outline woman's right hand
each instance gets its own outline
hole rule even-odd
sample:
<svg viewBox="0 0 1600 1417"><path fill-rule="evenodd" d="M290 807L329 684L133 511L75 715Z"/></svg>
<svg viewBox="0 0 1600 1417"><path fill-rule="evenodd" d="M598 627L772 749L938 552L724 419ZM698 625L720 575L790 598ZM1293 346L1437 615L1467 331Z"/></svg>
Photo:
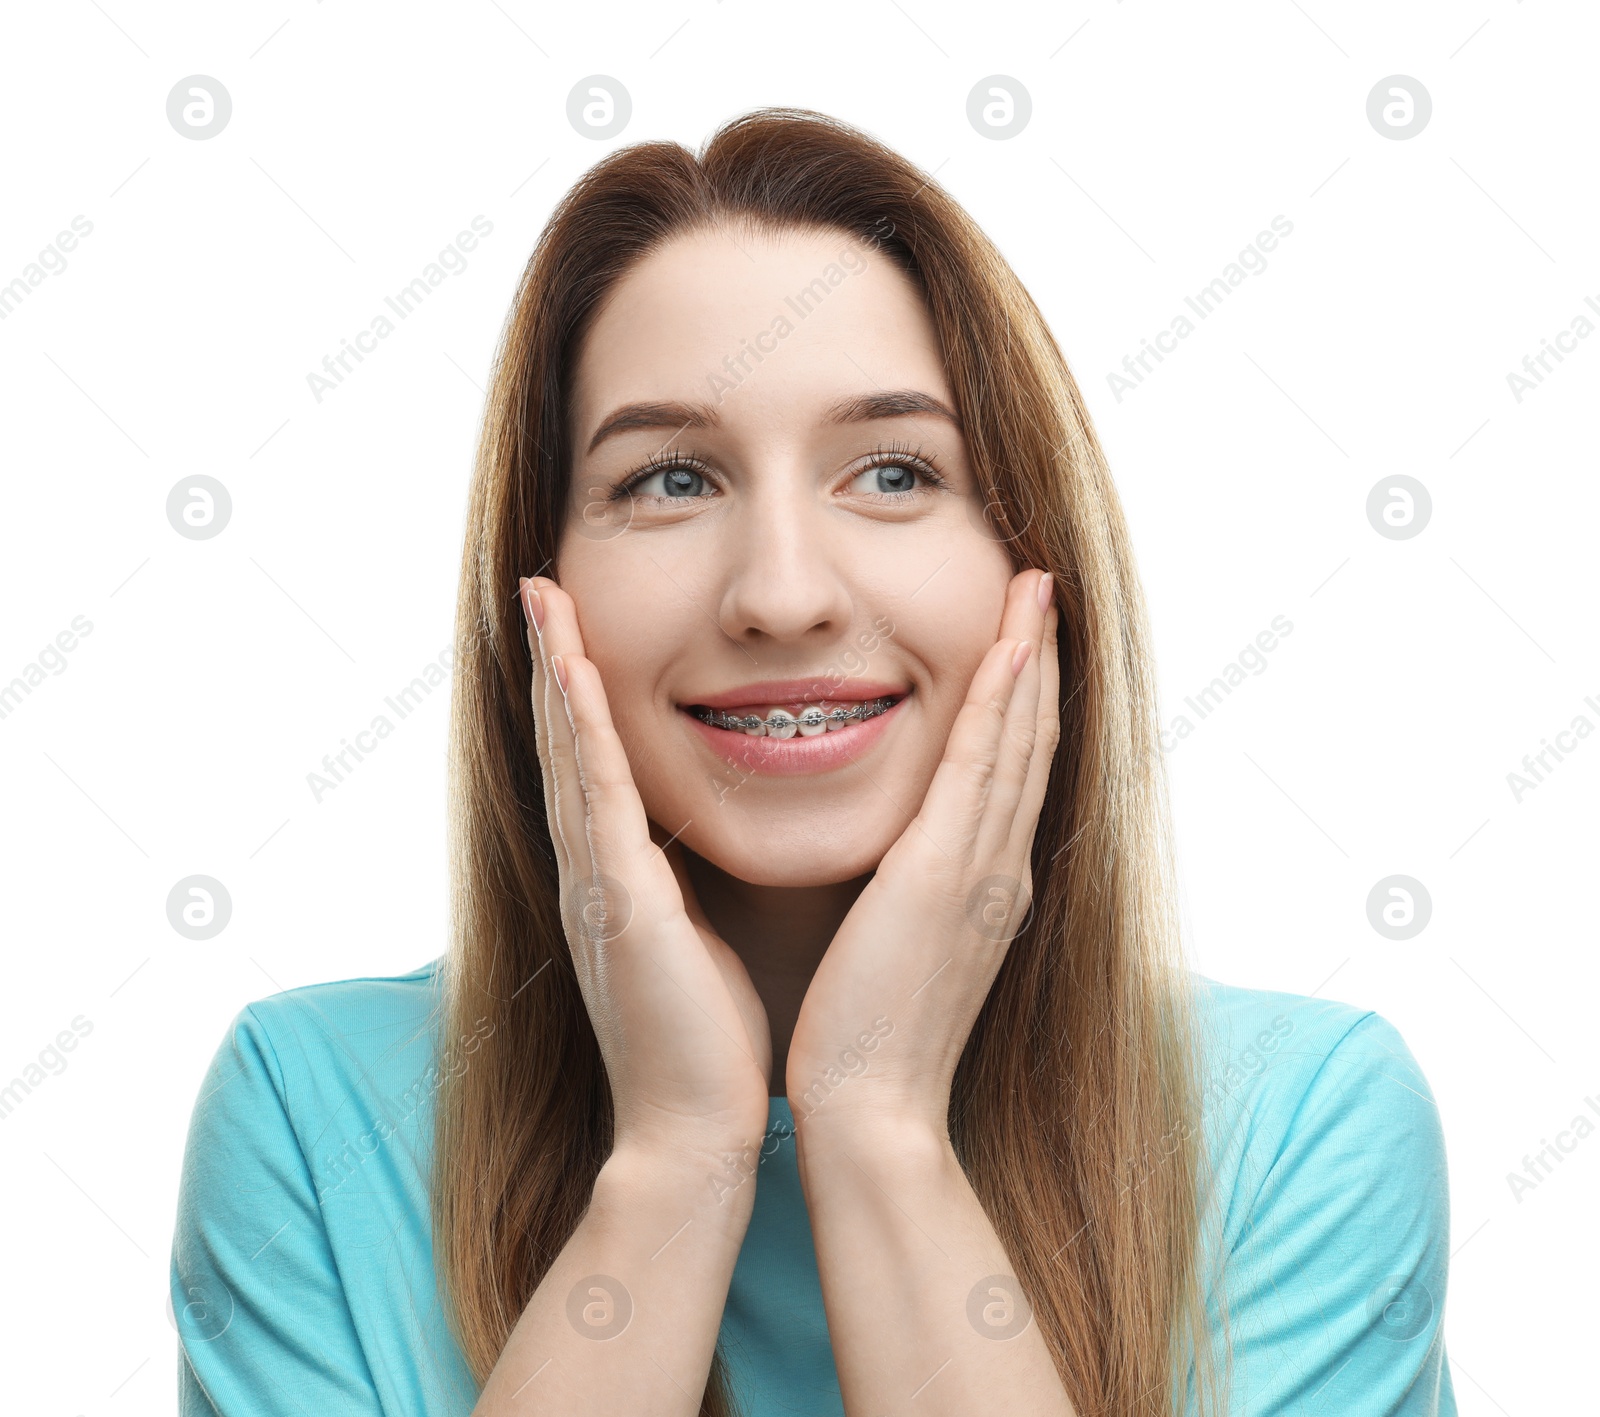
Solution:
<svg viewBox="0 0 1600 1417"><path fill-rule="evenodd" d="M585 655L573 599L553 579L535 576L520 581L532 661L532 698L550 834L558 855L562 921L580 985L614 1093L615 1150L722 1153L759 1141L767 1123L772 1050L767 1014L742 962L704 916L687 873L680 844L660 845L668 833L648 821L596 667ZM563 691L554 660L566 677Z"/></svg>

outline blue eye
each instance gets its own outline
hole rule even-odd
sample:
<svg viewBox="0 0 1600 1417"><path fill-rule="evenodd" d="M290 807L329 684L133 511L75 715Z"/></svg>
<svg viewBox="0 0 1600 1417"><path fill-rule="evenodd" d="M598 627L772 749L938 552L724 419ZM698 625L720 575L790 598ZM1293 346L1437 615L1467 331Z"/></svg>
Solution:
<svg viewBox="0 0 1600 1417"><path fill-rule="evenodd" d="M850 477L851 486L870 476L874 483L856 490L858 495L884 503L905 504L918 497L950 488L949 482L919 451L897 444L881 445L867 456L873 461ZM624 478L608 495L607 501L632 500L661 506L669 502L684 503L714 495L708 467L691 454L669 453ZM645 492L639 490L654 478L661 478L662 492Z"/></svg>
<svg viewBox="0 0 1600 1417"><path fill-rule="evenodd" d="M684 456L675 456L666 461L649 465L628 476L612 490L607 500L612 501L630 499L660 504L669 501L693 501L700 495L695 487L706 484L707 479L694 460ZM636 489L657 476L663 480L664 493L636 494Z"/></svg>
<svg viewBox="0 0 1600 1417"><path fill-rule="evenodd" d="M883 442L868 455L868 465L857 473L851 481L858 482L865 477L873 480L857 493L883 505L907 506L932 494L951 490L951 484L922 450L900 442Z"/></svg>
<svg viewBox="0 0 1600 1417"><path fill-rule="evenodd" d="M683 466L674 466L646 473L627 484L627 491L632 494L644 483L655 477L660 477L663 481L664 495L649 494L651 500L689 500L699 495L695 484L705 484L705 478L696 470Z"/></svg>
<svg viewBox="0 0 1600 1417"><path fill-rule="evenodd" d="M871 477L876 481L863 490L870 495L888 496L897 499L915 495L919 490L915 482L919 476L933 482L936 476L929 470L906 461L887 460L860 472L855 480Z"/></svg>

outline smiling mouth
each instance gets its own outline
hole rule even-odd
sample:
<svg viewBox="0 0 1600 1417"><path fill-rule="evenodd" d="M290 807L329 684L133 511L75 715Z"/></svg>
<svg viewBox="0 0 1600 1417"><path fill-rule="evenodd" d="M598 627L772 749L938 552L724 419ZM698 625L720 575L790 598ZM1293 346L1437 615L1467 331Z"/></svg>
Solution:
<svg viewBox="0 0 1600 1417"><path fill-rule="evenodd" d="M783 707L773 707L765 714L735 714L699 705L682 705L683 711L713 727L748 736L785 739L797 736L810 737L847 730L859 723L887 712L908 695L894 694L870 700L851 703L808 703L797 714Z"/></svg>

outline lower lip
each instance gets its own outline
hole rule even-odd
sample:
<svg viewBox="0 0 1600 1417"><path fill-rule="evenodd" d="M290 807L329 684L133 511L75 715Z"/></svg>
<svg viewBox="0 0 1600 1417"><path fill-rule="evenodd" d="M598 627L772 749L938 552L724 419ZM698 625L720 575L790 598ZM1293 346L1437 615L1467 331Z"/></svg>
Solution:
<svg viewBox="0 0 1600 1417"><path fill-rule="evenodd" d="M780 776L828 772L857 760L872 749L909 699L909 693L886 711L847 728L806 736L798 733L787 739L751 735L713 727L682 708L678 710L711 750L741 772Z"/></svg>

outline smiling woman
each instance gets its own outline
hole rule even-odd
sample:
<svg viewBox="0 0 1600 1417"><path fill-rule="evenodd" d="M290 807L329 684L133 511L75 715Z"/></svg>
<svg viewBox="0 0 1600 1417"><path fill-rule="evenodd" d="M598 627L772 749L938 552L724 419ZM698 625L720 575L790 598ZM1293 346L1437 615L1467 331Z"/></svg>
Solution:
<svg viewBox="0 0 1600 1417"><path fill-rule="evenodd" d="M196 1107L172 1262L186 1411L403 1413L918 1414L1454 1413L1442 1328L1448 1231L1443 1144L1425 1078L1388 1022L1354 1006L1218 984L1184 967L1143 599L1119 502L1080 393L1043 318L997 249L933 179L863 133L817 113L773 108L730 121L697 153L659 141L612 152L566 194L532 254L503 338L473 484L458 610L452 727L454 935L443 956L403 976L312 985L243 1009ZM483 1030L483 1047L399 1123L353 1184L318 1205L303 1160L327 1139L383 1115L441 1041Z"/></svg>

